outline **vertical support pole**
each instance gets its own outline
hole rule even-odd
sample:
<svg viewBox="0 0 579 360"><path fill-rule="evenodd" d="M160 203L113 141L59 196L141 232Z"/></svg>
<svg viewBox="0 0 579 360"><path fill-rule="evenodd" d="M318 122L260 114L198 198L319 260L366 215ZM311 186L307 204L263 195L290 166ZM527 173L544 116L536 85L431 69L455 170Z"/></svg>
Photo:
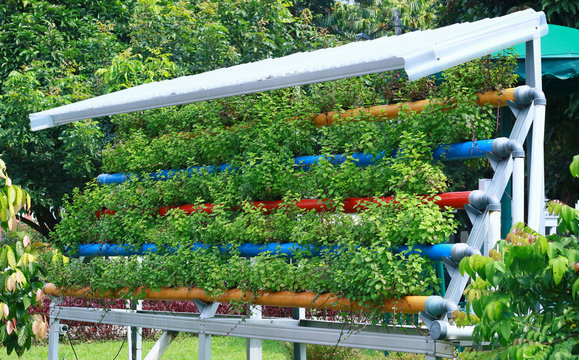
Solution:
<svg viewBox="0 0 579 360"><path fill-rule="evenodd" d="M59 360L59 348L60 326L60 320L56 316L55 308L63 301L59 298L52 298L52 300L49 309L49 330L48 353L48 360Z"/></svg>
<svg viewBox="0 0 579 360"><path fill-rule="evenodd" d="M518 222L524 222L524 190L525 186L524 173L524 157L515 157L513 161L512 190L512 208L511 213L512 219L511 221L513 225Z"/></svg>
<svg viewBox="0 0 579 360"><path fill-rule="evenodd" d="M247 360L262 360L262 339L248 338L246 348L246 356ZM258 305L249 306L249 310L250 320L258 320L262 318L262 306Z"/></svg>
<svg viewBox="0 0 579 360"><path fill-rule="evenodd" d="M545 105L534 105L534 119L529 144L527 151L529 160L529 190L528 213L528 222L529 226L544 235L544 137L545 115ZM526 48L525 71L527 85L542 90L541 44L540 37L533 38L533 40L526 42Z"/></svg>
<svg viewBox="0 0 579 360"><path fill-rule="evenodd" d="M489 230L486 245L485 243L484 254L485 256L489 256L490 249L494 248L496 244L501 238L501 211L489 211Z"/></svg>
<svg viewBox="0 0 579 360"><path fill-rule="evenodd" d="M128 326L127 329L128 358L130 360L142 360L142 328L138 327L132 327ZM142 300L136 300L138 301L131 300L127 300L127 307L131 310L135 311L142 310Z"/></svg>
<svg viewBox="0 0 579 360"><path fill-rule="evenodd" d="M392 18L394 26L395 35L397 36L402 34L401 14L399 9L394 9L393 12L393 18Z"/></svg>
<svg viewBox="0 0 579 360"><path fill-rule="evenodd" d="M293 360L306 360L306 344L298 343L294 343L293 346ZM305 308L292 308L292 318L298 320L305 318Z"/></svg>
<svg viewBox="0 0 579 360"><path fill-rule="evenodd" d="M199 333L198 359L201 360L210 360L211 358L211 335L207 334L203 331Z"/></svg>
<svg viewBox="0 0 579 360"><path fill-rule="evenodd" d="M202 325L200 329L199 335L198 358L200 360L211 360L211 335L205 333L204 325ZM220 303L219 302L211 303L207 304L200 300L194 298L194 303L195 303L200 313L199 319L205 319L212 318L216 313Z"/></svg>

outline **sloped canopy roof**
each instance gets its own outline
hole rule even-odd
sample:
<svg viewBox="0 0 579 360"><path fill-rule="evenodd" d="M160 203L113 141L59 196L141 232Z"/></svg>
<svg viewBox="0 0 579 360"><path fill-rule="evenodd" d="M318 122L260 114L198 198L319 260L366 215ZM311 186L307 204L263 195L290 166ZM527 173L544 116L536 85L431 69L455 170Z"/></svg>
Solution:
<svg viewBox="0 0 579 360"><path fill-rule="evenodd" d="M299 53L275 59L268 59L160 82L149 83L30 115L32 131L39 130L84 119L194 102L294 86L400 69L404 69L410 80L415 80L476 58L501 50L546 34L548 30L544 14L530 9L501 17L469 23L457 24L433 30L417 31L397 36L387 37L304 53Z"/></svg>

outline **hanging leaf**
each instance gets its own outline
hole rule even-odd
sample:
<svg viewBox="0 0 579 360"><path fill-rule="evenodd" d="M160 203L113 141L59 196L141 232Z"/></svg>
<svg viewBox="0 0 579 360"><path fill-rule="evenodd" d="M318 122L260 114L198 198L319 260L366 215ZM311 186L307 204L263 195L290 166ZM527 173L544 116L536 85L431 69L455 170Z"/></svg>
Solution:
<svg viewBox="0 0 579 360"><path fill-rule="evenodd" d="M560 256L558 256L558 257L550 261L551 264L553 269L553 276L555 284L556 285L558 285L561 281L566 271L568 264L568 259L564 257Z"/></svg>
<svg viewBox="0 0 579 360"><path fill-rule="evenodd" d="M15 188L15 192L16 194L14 206L16 214L22 208L23 202L24 191L18 186L15 186L14 184L13 188Z"/></svg>
<svg viewBox="0 0 579 360"><path fill-rule="evenodd" d="M25 309L27 309L32 305L32 301L30 296L26 295L25 294L22 298L22 301Z"/></svg>
<svg viewBox="0 0 579 360"><path fill-rule="evenodd" d="M12 185L10 186L5 186L5 191L8 196L8 203L14 205L16 198L16 187Z"/></svg>
<svg viewBox="0 0 579 360"><path fill-rule="evenodd" d="M571 174L575 177L579 177L579 155L575 155L571 164L570 165L570 170Z"/></svg>
<svg viewBox="0 0 579 360"><path fill-rule="evenodd" d="M16 269L17 265L15 255L11 247L8 246L6 247L7 251L7 257L8 263L12 269Z"/></svg>
<svg viewBox="0 0 579 360"><path fill-rule="evenodd" d="M7 247L5 246L0 253L0 271L2 271L8 266L7 251Z"/></svg>
<svg viewBox="0 0 579 360"><path fill-rule="evenodd" d="M17 241L15 244L15 254L18 259L20 259L24 253L24 247L21 241Z"/></svg>
<svg viewBox="0 0 579 360"><path fill-rule="evenodd" d="M23 347L26 343L30 335L30 324L27 324L27 325L20 329L20 330L18 333L18 345L21 347Z"/></svg>

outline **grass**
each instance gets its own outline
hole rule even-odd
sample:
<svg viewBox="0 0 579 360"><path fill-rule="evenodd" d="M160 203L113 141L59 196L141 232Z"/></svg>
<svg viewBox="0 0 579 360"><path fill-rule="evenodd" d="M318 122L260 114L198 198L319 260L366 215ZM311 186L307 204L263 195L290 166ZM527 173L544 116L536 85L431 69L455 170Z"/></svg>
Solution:
<svg viewBox="0 0 579 360"><path fill-rule="evenodd" d="M66 338L61 338L59 349L59 360L109 360L113 360L123 341L109 341L85 343L72 342L77 355L75 356L70 344ZM246 340L241 338L214 336L212 340L212 359L219 360L246 360L245 348ZM180 334L167 349L162 358L168 360L183 360L198 359L198 337ZM273 341L263 341L263 359L284 360L281 344ZM48 345L35 345L19 360L33 360L48 359ZM143 340L143 359L154 344L155 340ZM127 356L127 344L125 343L116 360L125 360ZM0 353L0 359L15 360L19 358L13 353L9 356Z"/></svg>
<svg viewBox="0 0 579 360"><path fill-rule="evenodd" d="M113 360L121 347L122 341L110 341L83 343L74 341L73 345L76 352L76 358L67 339L61 338L59 349L59 360ZM234 337L213 336L212 341L212 360L246 360L246 339ZM163 356L162 360L183 360L198 359L198 337L181 333L173 342ZM285 355L283 343L264 340L263 345L263 360L286 360L289 358ZM364 356L359 360L416 359L424 359L424 356L410 355L385 357L382 352L372 351L363 351ZM20 360L39 360L48 358L48 348L46 344L34 345ZM155 340L143 340L143 359L154 344ZM125 342L116 360L123 360L127 359L127 345ZM8 356L4 353L5 349L0 349L0 359L13 360L19 359L14 353Z"/></svg>

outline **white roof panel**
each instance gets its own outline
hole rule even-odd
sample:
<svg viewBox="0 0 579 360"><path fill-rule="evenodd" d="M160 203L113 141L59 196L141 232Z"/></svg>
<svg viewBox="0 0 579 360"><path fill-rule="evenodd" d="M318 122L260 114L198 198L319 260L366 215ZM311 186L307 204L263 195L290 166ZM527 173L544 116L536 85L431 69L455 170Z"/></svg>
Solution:
<svg viewBox="0 0 579 360"><path fill-rule="evenodd" d="M238 65L189 76L142 85L29 115L33 131L84 119L194 102L307 84L400 69L404 69L411 81L477 58L547 34L548 30L544 14L530 9L492 19L486 19L471 23L456 24L434 30L416 31L398 36L384 37L373 40L352 43L342 46Z"/></svg>

